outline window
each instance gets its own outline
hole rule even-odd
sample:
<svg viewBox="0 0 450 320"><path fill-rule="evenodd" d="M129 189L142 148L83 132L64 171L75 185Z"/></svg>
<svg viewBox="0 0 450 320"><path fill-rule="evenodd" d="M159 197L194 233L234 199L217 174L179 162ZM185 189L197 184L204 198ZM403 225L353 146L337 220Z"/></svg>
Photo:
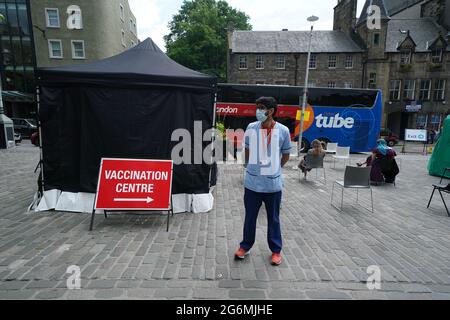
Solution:
<svg viewBox="0 0 450 320"><path fill-rule="evenodd" d="M124 7L121 3L120 6L120 19L123 21L125 21L125 18Z"/></svg>
<svg viewBox="0 0 450 320"><path fill-rule="evenodd" d="M435 79L434 96L434 100L437 101L443 101L445 98L445 90L446 80L440 79L436 80Z"/></svg>
<svg viewBox="0 0 450 320"><path fill-rule="evenodd" d="M368 86L370 89L375 89L377 86L377 74L375 73L370 73L369 77L369 81Z"/></svg>
<svg viewBox="0 0 450 320"><path fill-rule="evenodd" d="M404 81L403 92L403 100L414 100L415 96L415 80L406 80Z"/></svg>
<svg viewBox="0 0 450 320"><path fill-rule="evenodd" d="M29 37L22 37L22 51L23 61L24 65L28 66L32 66L33 64L33 55L31 42L31 38Z"/></svg>
<svg viewBox="0 0 450 320"><path fill-rule="evenodd" d="M48 40L49 48L49 54L50 58L57 59L61 59L63 58L62 41L60 40Z"/></svg>
<svg viewBox="0 0 450 320"><path fill-rule="evenodd" d="M135 45L135 43L132 39L131 41L131 47L134 47Z"/></svg>
<svg viewBox="0 0 450 320"><path fill-rule="evenodd" d="M240 56L239 59L239 69L246 69L248 68L247 61L247 56Z"/></svg>
<svg viewBox="0 0 450 320"><path fill-rule="evenodd" d="M344 82L344 88L349 88L347 89L353 88L353 83L351 82Z"/></svg>
<svg viewBox="0 0 450 320"><path fill-rule="evenodd" d="M123 30L121 30L121 36L122 44L125 48L126 47L125 38L125 31Z"/></svg>
<svg viewBox="0 0 450 320"><path fill-rule="evenodd" d="M420 85L419 100L422 101L430 100L431 88L431 80L421 80Z"/></svg>
<svg viewBox="0 0 450 320"><path fill-rule="evenodd" d="M263 56L259 55L260 56L256 56L256 69L264 69L264 60Z"/></svg>
<svg viewBox="0 0 450 320"><path fill-rule="evenodd" d="M3 64L6 65L12 65L13 63L13 55L10 37L2 35L0 39L1 39L0 44L1 51L0 52L3 58Z"/></svg>
<svg viewBox="0 0 450 320"><path fill-rule="evenodd" d="M314 81L308 81L308 86L309 88L313 88L316 87L316 82Z"/></svg>
<svg viewBox="0 0 450 320"><path fill-rule="evenodd" d="M72 58L75 59L85 59L85 54L84 41L82 40L73 40L71 41L72 45Z"/></svg>
<svg viewBox="0 0 450 320"><path fill-rule="evenodd" d="M286 85L287 83L287 81L283 81L279 80L281 81L275 81L275 84L278 85Z"/></svg>
<svg viewBox="0 0 450 320"><path fill-rule="evenodd" d="M423 114L418 114L416 118L416 128L425 128L426 126L427 119L427 115Z"/></svg>
<svg viewBox="0 0 450 320"><path fill-rule="evenodd" d="M392 101L396 101L400 100L401 86L401 80L391 80L390 83L390 100Z"/></svg>
<svg viewBox="0 0 450 320"><path fill-rule="evenodd" d="M353 56L349 55L346 56L345 64L345 68L348 69L352 69L353 67Z"/></svg>
<svg viewBox="0 0 450 320"><path fill-rule="evenodd" d="M13 3L6 3L6 13L5 10L5 1L2 1L3 9L2 7L3 14L8 22L0 24L3 27L1 28L6 30L5 25L9 24L9 27L7 32L8 34L8 31L13 35L19 35L20 30L19 29L19 23L17 15L17 10L16 3L13 1L7 1Z"/></svg>
<svg viewBox="0 0 450 320"><path fill-rule="evenodd" d="M133 28L134 23L133 19L130 19L130 30L133 34L134 32L134 26Z"/></svg>
<svg viewBox="0 0 450 320"><path fill-rule="evenodd" d="M317 67L317 56L315 55L311 55L310 58L309 68L312 69L316 69Z"/></svg>
<svg viewBox="0 0 450 320"><path fill-rule="evenodd" d="M328 68L331 69L332 69L336 68L337 64L337 56L335 55L330 55L328 61Z"/></svg>
<svg viewBox="0 0 450 320"><path fill-rule="evenodd" d="M11 51L12 55L11 58L13 58L11 62L11 63L16 65L17 66L22 66L23 64L22 52L21 43L21 37L17 36L13 36L9 39L11 42Z"/></svg>
<svg viewBox="0 0 450 320"><path fill-rule="evenodd" d="M265 83L265 81L261 80L255 82L257 86L258 85L264 85Z"/></svg>
<svg viewBox="0 0 450 320"><path fill-rule="evenodd" d="M17 3L17 9L19 25L21 35L29 36L30 34L30 27L28 19L28 12L26 4L21 4ZM0 34L4 33L1 30L1 26L0 28ZM0 9L0 14L1 14L3 10L4 13L4 10Z"/></svg>
<svg viewBox="0 0 450 320"><path fill-rule="evenodd" d="M59 14L59 10L56 8L46 8L45 10L47 25L48 28L58 28L60 27Z"/></svg>
<svg viewBox="0 0 450 320"><path fill-rule="evenodd" d="M335 88L336 86L336 82L334 81L328 81L328 88Z"/></svg>
<svg viewBox="0 0 450 320"><path fill-rule="evenodd" d="M244 85L248 84L248 81L239 81L239 84L243 84Z"/></svg>
<svg viewBox="0 0 450 320"><path fill-rule="evenodd" d="M285 56L283 55L277 55L276 58L276 69L285 69Z"/></svg>
<svg viewBox="0 0 450 320"><path fill-rule="evenodd" d="M432 63L442 63L443 53L443 49L441 48L433 50L432 49L431 57Z"/></svg>
<svg viewBox="0 0 450 320"><path fill-rule="evenodd" d="M400 63L403 64L410 64L411 60L411 51L409 50L404 50L400 52Z"/></svg>
<svg viewBox="0 0 450 320"><path fill-rule="evenodd" d="M67 22L67 25L69 29L74 30L80 30L83 28L82 17L82 13L80 7L76 5L72 5L68 7L67 12L69 18Z"/></svg>
<svg viewBox="0 0 450 320"><path fill-rule="evenodd" d="M373 36L373 46L375 47L379 47L380 43L380 33L374 33Z"/></svg>
<svg viewBox="0 0 450 320"><path fill-rule="evenodd" d="M433 114L430 118L430 122L429 127L437 131L440 127L440 125L442 121L442 115L440 114Z"/></svg>

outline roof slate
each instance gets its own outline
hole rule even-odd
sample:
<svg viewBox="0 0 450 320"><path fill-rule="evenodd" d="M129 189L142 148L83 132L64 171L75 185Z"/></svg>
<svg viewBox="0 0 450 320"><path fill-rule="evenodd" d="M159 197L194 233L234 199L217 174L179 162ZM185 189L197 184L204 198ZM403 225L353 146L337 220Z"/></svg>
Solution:
<svg viewBox="0 0 450 320"><path fill-rule="evenodd" d="M427 41L429 45L439 36L439 32L440 30L445 37L446 33L446 30L438 25L430 18L423 18L421 19L393 19L388 22L388 31L386 47L386 52L397 52L397 47L406 39L407 35L400 32L400 30L405 31L409 31L411 37L417 45L415 52L425 52L429 51L427 48ZM450 46L446 49L450 50Z"/></svg>
<svg viewBox="0 0 450 320"><path fill-rule="evenodd" d="M308 52L309 35L310 31L234 31L232 37L232 51L235 53L304 53ZM311 53L354 53L363 52L363 49L358 46L348 35L341 31L314 31L311 44Z"/></svg>

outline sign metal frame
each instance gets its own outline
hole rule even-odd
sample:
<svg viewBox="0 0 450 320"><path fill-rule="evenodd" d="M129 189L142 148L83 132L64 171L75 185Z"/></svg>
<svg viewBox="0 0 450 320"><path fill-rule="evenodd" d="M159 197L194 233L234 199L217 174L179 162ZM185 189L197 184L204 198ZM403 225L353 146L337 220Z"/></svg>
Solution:
<svg viewBox="0 0 450 320"><path fill-rule="evenodd" d="M95 212L97 209L104 210L105 220L108 216L107 215L108 212L117 211L167 211L167 233L169 230L170 216L174 216L173 208L172 193L173 171L173 160L143 159L136 159L114 158L102 158L100 164L97 187L95 194L94 201L91 218L89 231L92 231L95 217ZM171 163L171 175L169 191L169 204L167 208L119 208L97 208L97 203L101 177L103 165L103 160L126 161L154 162L160 162Z"/></svg>

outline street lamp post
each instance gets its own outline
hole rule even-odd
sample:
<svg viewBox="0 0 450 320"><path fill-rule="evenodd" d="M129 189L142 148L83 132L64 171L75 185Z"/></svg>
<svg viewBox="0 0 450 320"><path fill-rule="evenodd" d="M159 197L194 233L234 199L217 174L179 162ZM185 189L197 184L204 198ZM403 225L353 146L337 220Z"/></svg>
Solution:
<svg viewBox="0 0 450 320"><path fill-rule="evenodd" d="M306 19L308 20L306 21L310 22L311 26L310 35L309 34L308 54L306 68L305 82L303 96L303 100L301 110L300 128L299 132L298 143L298 156L300 159L301 153L302 149L303 151L302 144L303 136L304 120L305 108L306 108L308 92L308 84L309 72L311 53L311 47L314 24L314 23L320 19L316 16L312 16Z"/></svg>

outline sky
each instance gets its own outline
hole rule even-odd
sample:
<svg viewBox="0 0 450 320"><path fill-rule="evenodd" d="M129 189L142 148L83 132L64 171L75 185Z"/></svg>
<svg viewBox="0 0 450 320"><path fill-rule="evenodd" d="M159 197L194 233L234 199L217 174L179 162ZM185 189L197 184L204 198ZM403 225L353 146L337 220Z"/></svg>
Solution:
<svg viewBox="0 0 450 320"><path fill-rule="evenodd" d="M333 8L337 5L337 0L226 0L231 7L241 10L250 17L250 23L255 31L275 31L284 29L295 30L309 30L309 23L305 20L312 15L318 16L320 20L315 25L315 30L332 30L333 26ZM163 36L169 34L168 24L172 17L177 14L181 7L183 0L129 0L130 6L137 20L138 36L141 41L149 37L163 50L165 51ZM358 17L366 0L358 0Z"/></svg>

